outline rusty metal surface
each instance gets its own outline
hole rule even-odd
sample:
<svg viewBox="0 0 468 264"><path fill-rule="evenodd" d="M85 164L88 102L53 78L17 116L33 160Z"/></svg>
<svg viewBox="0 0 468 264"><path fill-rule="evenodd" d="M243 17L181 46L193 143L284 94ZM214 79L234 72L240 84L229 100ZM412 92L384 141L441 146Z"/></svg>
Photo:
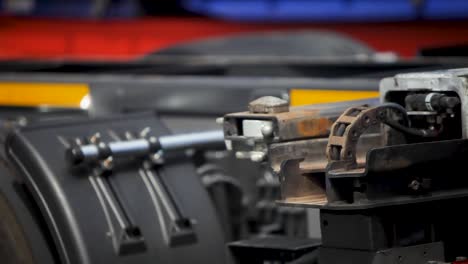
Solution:
<svg viewBox="0 0 468 264"><path fill-rule="evenodd" d="M360 107L352 107L345 111L342 116L339 117L332 127L327 148L327 156L330 161L337 160L348 161L353 166L357 166L356 154L357 142L360 136L372 125L376 125L379 121L377 118L377 113L378 109L374 108Z"/></svg>
<svg viewBox="0 0 468 264"><path fill-rule="evenodd" d="M384 206L405 204L464 197L468 197L468 179L459 175L465 168L468 149L468 140L464 139L431 142L389 146L374 149L369 152L365 166L354 171L343 170L341 166L329 166L327 173L327 178L334 187L333 192L327 191L328 202L325 206L330 209L364 209ZM328 195L332 193L336 194L349 190L355 190L351 201L339 195ZM357 192L356 187L359 182L367 184L365 188ZM418 181L418 188L414 188L414 181Z"/></svg>
<svg viewBox="0 0 468 264"><path fill-rule="evenodd" d="M256 120L269 120L273 122L273 137L270 143L311 138L328 137L332 125L337 118L348 108L352 106L369 105L374 105L378 102L374 100L357 100L353 101L325 104L321 104L293 107L289 107L289 111L278 113L263 113L241 112L225 115L223 123L226 139L231 139L237 137L242 137L239 124L245 119Z"/></svg>
<svg viewBox="0 0 468 264"><path fill-rule="evenodd" d="M223 122L226 142L232 150L236 151L236 158L247 158L264 161L265 159L255 158L262 154L268 157L269 164L274 174L279 176L282 196L280 204L298 205L305 204L309 205L322 206L327 203L327 197L325 191L325 173L328 162L326 154L328 139L333 122L350 106L369 105L375 105L376 101L357 101L295 107L290 107L288 112L265 113L262 108L253 114L253 109L249 112L232 113L225 116ZM358 147L357 162L364 163L366 154L369 148L381 145L380 131L376 130L363 136ZM261 123L272 127L272 133L264 133ZM281 101L275 100L274 105L282 107ZM265 106L266 102L253 102ZM261 109L263 113L259 113Z"/></svg>
<svg viewBox="0 0 468 264"><path fill-rule="evenodd" d="M287 160L282 163L279 176L280 178L282 203L302 203L306 201L313 202L319 204L325 204L327 201L325 190L324 177L323 173L306 176L302 174L299 165L302 160L300 159L296 159L292 160Z"/></svg>
<svg viewBox="0 0 468 264"><path fill-rule="evenodd" d="M282 197L281 204L288 205L312 205L321 206L327 203L327 199L325 193L325 172L328 164L328 160L326 154L327 138L312 139L272 144L269 151L270 165L274 173L277 173L280 177ZM369 149L382 146L381 134L377 133L363 135L357 146L357 161L359 165L365 164L366 156Z"/></svg>
<svg viewBox="0 0 468 264"><path fill-rule="evenodd" d="M228 139L233 136L242 136L240 131L238 131L238 125L241 120L269 120L273 122L274 135L273 142L314 137L324 137L328 136L330 128L337 116L333 117L321 117L319 111L315 109L305 109L301 107L292 107L289 112L277 113L269 114L244 112L229 114L224 117L224 125L226 138Z"/></svg>

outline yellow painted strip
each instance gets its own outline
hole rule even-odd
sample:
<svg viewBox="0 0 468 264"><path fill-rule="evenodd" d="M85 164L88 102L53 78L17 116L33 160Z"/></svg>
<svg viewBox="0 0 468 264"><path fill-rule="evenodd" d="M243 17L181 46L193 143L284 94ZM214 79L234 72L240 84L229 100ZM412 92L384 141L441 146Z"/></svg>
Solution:
<svg viewBox="0 0 468 264"><path fill-rule="evenodd" d="M89 94L89 89L87 84L71 83L39 83L17 82L0 82L0 106L13 106L36 107L42 106L45 107L55 107L78 108L82 99Z"/></svg>
<svg viewBox="0 0 468 264"><path fill-rule="evenodd" d="M338 90L323 90L301 89L290 89L290 102L291 106L297 106L313 104L328 103L344 101L356 100L363 99L375 98L379 97L378 91L360 91Z"/></svg>

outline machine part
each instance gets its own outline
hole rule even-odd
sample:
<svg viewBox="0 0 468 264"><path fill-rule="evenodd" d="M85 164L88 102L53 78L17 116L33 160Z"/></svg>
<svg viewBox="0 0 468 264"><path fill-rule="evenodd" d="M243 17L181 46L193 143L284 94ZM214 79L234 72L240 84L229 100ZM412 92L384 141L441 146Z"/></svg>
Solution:
<svg viewBox="0 0 468 264"><path fill-rule="evenodd" d="M280 197L280 186L279 177L268 169L263 173L262 177L257 180L256 184L258 196L255 206L255 210L256 214L253 218L257 224L255 227L259 235L277 235L281 234L290 237L304 238L307 237L308 231L306 210L302 208L295 208L278 206L276 202Z"/></svg>
<svg viewBox="0 0 468 264"><path fill-rule="evenodd" d="M412 113L437 112L433 117L428 116L420 121L430 129L431 123L435 125L443 124L444 130L442 134L437 137L440 139L447 139L468 138L468 115L465 113L468 108L468 99L467 95L468 85L466 79L468 72L467 68L439 71L417 73L399 74L391 78L386 78L381 81L380 88L380 96L383 103L388 102L397 103L407 108ZM385 137L388 145L407 143L412 143L402 141L395 137L391 131L386 131L391 133ZM412 123L417 124L418 120L412 119Z"/></svg>
<svg viewBox="0 0 468 264"><path fill-rule="evenodd" d="M243 120L242 123L242 129L243 129L242 133L245 137L256 138L261 138L266 137L264 138L272 137L273 135L273 125L271 121L253 120Z"/></svg>
<svg viewBox="0 0 468 264"><path fill-rule="evenodd" d="M357 144L360 137L369 127L384 123L401 132L415 136L428 137L435 137L440 134L440 130L431 130L415 129L410 127L410 123L405 109L400 105L393 103L387 103L372 108L364 107L353 107L345 111L337 120L332 127L327 147L327 156L330 161L343 161L344 169L349 170L357 169L358 164L356 156ZM403 118L403 124L400 124L399 118L394 118L390 110Z"/></svg>
<svg viewBox="0 0 468 264"><path fill-rule="evenodd" d="M341 209L369 208L399 204L414 203L468 196L468 182L456 176L458 171L463 170L464 158L467 154L465 149L468 143L466 139L459 140L449 140L412 144L390 146L372 149L369 153L364 167L354 170L345 169L346 162L341 161L331 162L327 169L327 192L328 203L323 207ZM412 184L416 179L419 183L420 188L414 189ZM398 173L398 178L392 177L392 173Z"/></svg>
<svg viewBox="0 0 468 264"><path fill-rule="evenodd" d="M289 105L288 101L276 97L270 96L266 96L259 98L249 103L248 109L249 108L249 113L257 113L270 114L288 112L289 110Z"/></svg>
<svg viewBox="0 0 468 264"><path fill-rule="evenodd" d="M288 112L283 112L275 114L261 113L254 113L246 112L226 115L224 118L225 135L227 140L237 139L234 137L244 137L242 133L244 130L236 124L241 124L245 120L251 120L270 121L273 127L273 135L272 141L283 141L295 139L324 136L328 134L328 129L332 121L324 116L320 116L320 112L318 109L311 107L294 107Z"/></svg>
<svg viewBox="0 0 468 264"><path fill-rule="evenodd" d="M317 139L296 141L272 145L270 149L270 163L274 171L279 175L281 186L281 200L277 202L284 205L302 205L306 204L325 205L327 201L325 182L325 174L328 162L326 154L328 139L324 138ZM357 146L357 164L365 164L367 151L373 147L381 146L381 135L378 133L370 133L362 136L361 140Z"/></svg>
<svg viewBox="0 0 468 264"><path fill-rule="evenodd" d="M445 112L452 109L456 107L460 104L460 99L455 96L448 96L443 94L430 92L432 93L413 94L409 94L405 99L405 103L408 111L430 111Z"/></svg>
<svg viewBox="0 0 468 264"><path fill-rule="evenodd" d="M49 124L23 128L9 136L7 143L8 164L12 164L19 179L32 194L32 200L37 204L40 214L35 216L37 221L44 221L43 230L51 233L48 243L61 263L140 263L151 262L155 259L165 263L186 263L194 260L206 263L218 263L225 259L223 247L224 239L221 227L218 223L216 213L198 176L185 155L168 156L163 166L145 165L144 160L128 158L114 165L115 170L110 173L85 165L71 168L66 163L64 153L78 137L83 143L98 131L104 143L115 139L115 135L124 135L131 129L140 131L150 125L152 137L160 137L168 133L153 115L141 114L124 117ZM28 246L34 249L40 246L34 240L28 239ZM33 258L41 263L41 258L33 251ZM12 203L14 210L19 210L19 205ZM7 200L15 198L5 192ZM30 238L29 229L23 229Z"/></svg>
<svg viewBox="0 0 468 264"><path fill-rule="evenodd" d="M434 262L439 263L443 263L445 262L434 261L444 259L444 253L443 244L439 242L434 243L398 248L394 248L382 250L376 252L372 252L357 250L352 251L348 250L329 248L324 247L320 249L319 263L338 263L361 264L393 264L397 263L406 264L412 264L416 263L427 264Z"/></svg>
<svg viewBox="0 0 468 264"><path fill-rule="evenodd" d="M179 150L192 149L215 148L222 148L224 144L224 136L222 131L209 131L204 132L166 136L158 138L152 137L133 139L104 143L103 141L95 142L91 139L91 144L87 145L75 146L68 149L66 153L67 159L71 165L78 165L84 163L92 163L105 160L110 157L114 159L127 157L138 158L152 155L153 160L157 161L163 158L153 155L160 155L159 151L167 152Z"/></svg>
<svg viewBox="0 0 468 264"><path fill-rule="evenodd" d="M327 104L322 104L306 106L292 107L287 112L273 113L257 113L245 112L229 114L224 117L224 131L226 140L238 141L239 140L248 140L250 137L242 134L243 128L241 125L244 120L267 121L271 122L273 133L266 134L274 134L270 141L271 143L311 138L324 137L328 136L330 127L334 120L347 108L352 105L360 105L375 104L376 100L359 100L355 101Z"/></svg>
<svg viewBox="0 0 468 264"><path fill-rule="evenodd" d="M414 74L382 81L381 90L387 92L381 105L372 107L356 106L350 108L337 118L331 129L329 140L320 137L296 138L289 140L264 140L273 169L280 177L283 199L280 204L301 207L320 207L322 247L319 254L319 262L325 264L343 262L361 264L442 262L466 255L466 249L459 245L460 232L467 235L468 231L462 221L448 217L452 211L466 203L468 196L468 179L459 176L459 172L464 170L468 148L468 140L466 136L465 107L468 69L443 72ZM383 139L384 147L370 145L364 162L358 162L357 147L362 134L372 127L380 127L382 123L387 125L385 133L378 133L376 139ZM328 143L326 150L329 161L325 169L321 170L320 159L315 159L312 151L302 151ZM385 91L385 85L399 86L401 81L414 89L395 88ZM249 146L249 138L244 138L244 146ZM242 148L233 144L234 149Z"/></svg>
<svg viewBox="0 0 468 264"><path fill-rule="evenodd" d="M242 235L243 223L245 217L244 192L237 178L228 175L223 169L216 165L207 163L197 168L197 172L201 177L202 181L210 196L216 208L217 213L226 234L226 241L232 241L240 239Z"/></svg>
<svg viewBox="0 0 468 264"><path fill-rule="evenodd" d="M327 163L325 151L328 140L326 137L329 133L332 120L336 119L340 110L355 104L360 105L375 104L375 100L362 100L357 101L300 107L291 107L289 112L284 112L272 114L242 113L226 115L223 119L225 132L225 136L228 148L235 151L236 157L241 159L248 158L254 161L261 162L268 160L273 172L280 182L282 195L281 200L282 204L311 202L323 205L326 201L324 173ZM362 163L365 158L365 154L370 146L375 146L379 145L380 136L375 129L373 134L367 134L362 138L364 143L360 145L360 158ZM298 170L294 170L291 166L293 163L298 166ZM280 102L267 97L266 101ZM295 163L291 160L299 161Z"/></svg>
<svg viewBox="0 0 468 264"><path fill-rule="evenodd" d="M453 210L467 201L467 197L421 203L405 204L361 210L321 210L322 247L320 251L320 263L334 263L348 260L352 263L428 263L429 261L444 262L465 254L466 248L459 245L459 237L468 233L462 220L445 217Z"/></svg>
<svg viewBox="0 0 468 264"><path fill-rule="evenodd" d="M278 113L271 109L274 113L259 113L245 112L230 114L226 115L223 119L223 124L227 148L236 152L236 157L241 158L250 159L257 162L262 162L267 160L268 153L270 146L283 142L294 142L300 140L306 140L316 138L323 138L328 136L333 121L341 114L340 110L343 110L353 104L376 104L375 100L357 100L359 101L297 107L292 107L287 111L282 110ZM261 98L251 103L255 105L259 102L266 101L275 101L274 106L277 102L281 109L285 107L283 100L277 98L275 99L269 98ZM263 111L266 105L258 103L262 106L258 111Z"/></svg>
<svg viewBox="0 0 468 264"><path fill-rule="evenodd" d="M258 237L247 240L238 241L229 243L228 246L235 260L235 263L264 263L269 261L283 263L290 263L301 258L309 254L312 254L306 263L315 263L317 256L316 251L320 245L320 241L316 239L296 238L292 237L272 236L267 236L265 237Z"/></svg>

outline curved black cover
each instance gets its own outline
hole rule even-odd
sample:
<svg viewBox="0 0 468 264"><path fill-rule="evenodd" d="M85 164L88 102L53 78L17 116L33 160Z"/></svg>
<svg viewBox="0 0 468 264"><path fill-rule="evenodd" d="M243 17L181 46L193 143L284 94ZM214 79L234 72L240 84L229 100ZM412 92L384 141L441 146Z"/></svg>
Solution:
<svg viewBox="0 0 468 264"><path fill-rule="evenodd" d="M164 182L170 199L184 215L191 220L191 224L184 223L194 234L193 239L180 240L177 236L172 242L167 239L173 232L171 222L161 215L161 201L141 175L142 161L129 159L118 162L109 178L105 182L90 167L72 168L65 162L65 150L69 144L79 137L83 142L98 131L103 141L112 141L128 132L135 135L148 126L151 130L151 134L157 136L169 133L152 114L139 114L110 119L91 120L29 127L10 135L7 142L7 155L24 177L28 187L31 190L52 235L62 263L222 263L224 259L224 239L212 205L191 164L186 158L168 159L164 166L150 170L152 175ZM123 237L121 226L114 221L115 215L97 186L96 181L111 183L114 191L107 194L119 200L122 207L120 215L133 225L129 237Z"/></svg>

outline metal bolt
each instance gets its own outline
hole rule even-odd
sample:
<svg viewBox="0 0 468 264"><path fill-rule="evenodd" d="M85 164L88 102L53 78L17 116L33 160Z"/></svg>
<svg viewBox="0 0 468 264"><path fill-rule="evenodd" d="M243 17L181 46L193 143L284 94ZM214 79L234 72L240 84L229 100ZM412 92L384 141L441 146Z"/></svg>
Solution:
<svg viewBox="0 0 468 264"><path fill-rule="evenodd" d="M244 159L248 158L248 154L247 153L238 151L238 152L235 153L235 157L238 159Z"/></svg>
<svg viewBox="0 0 468 264"><path fill-rule="evenodd" d="M289 105L288 101L276 97L270 96L266 96L259 98L251 102L250 102L248 107L250 112L253 113L277 113L288 112L289 110Z"/></svg>
<svg viewBox="0 0 468 264"><path fill-rule="evenodd" d="M28 122L27 118L23 116L21 116L17 118L17 123L21 126L26 126Z"/></svg>
<svg viewBox="0 0 468 264"><path fill-rule="evenodd" d="M99 148L105 148L106 147L106 143L102 142L99 142L98 145Z"/></svg>
<svg viewBox="0 0 468 264"><path fill-rule="evenodd" d="M128 131L125 132L125 137L127 140L131 140L135 138L134 137L132 133Z"/></svg>
<svg viewBox="0 0 468 264"><path fill-rule="evenodd" d="M250 158L252 162L262 162L264 161L266 157L265 153L261 152L255 152L251 153L251 154Z"/></svg>
<svg viewBox="0 0 468 264"><path fill-rule="evenodd" d="M90 141L91 143L96 144L100 141L101 136L99 132L95 133L92 137L91 135Z"/></svg>
<svg viewBox="0 0 468 264"><path fill-rule="evenodd" d="M150 132L151 130L151 128L149 127L145 127L140 133L140 137L142 138L146 138Z"/></svg>
<svg viewBox="0 0 468 264"><path fill-rule="evenodd" d="M150 137L148 140L150 143L154 144L159 140L155 137Z"/></svg>
<svg viewBox="0 0 468 264"><path fill-rule="evenodd" d="M101 167L106 170L111 170L113 167L113 158L111 157L106 158L104 161L101 162Z"/></svg>
<svg viewBox="0 0 468 264"><path fill-rule="evenodd" d="M75 144L78 146L81 146L82 144L82 142L80 138L76 138L75 140Z"/></svg>
<svg viewBox="0 0 468 264"><path fill-rule="evenodd" d="M261 128L261 132L264 137L269 137L273 136L273 127L270 125L265 125Z"/></svg>
<svg viewBox="0 0 468 264"><path fill-rule="evenodd" d="M155 164L162 164L164 163L164 159L163 154L161 151L159 151L155 153L150 156L151 161Z"/></svg>
<svg viewBox="0 0 468 264"><path fill-rule="evenodd" d="M419 181L415 180L413 180L409 185L408 187L416 191L419 190L420 186L421 185Z"/></svg>

